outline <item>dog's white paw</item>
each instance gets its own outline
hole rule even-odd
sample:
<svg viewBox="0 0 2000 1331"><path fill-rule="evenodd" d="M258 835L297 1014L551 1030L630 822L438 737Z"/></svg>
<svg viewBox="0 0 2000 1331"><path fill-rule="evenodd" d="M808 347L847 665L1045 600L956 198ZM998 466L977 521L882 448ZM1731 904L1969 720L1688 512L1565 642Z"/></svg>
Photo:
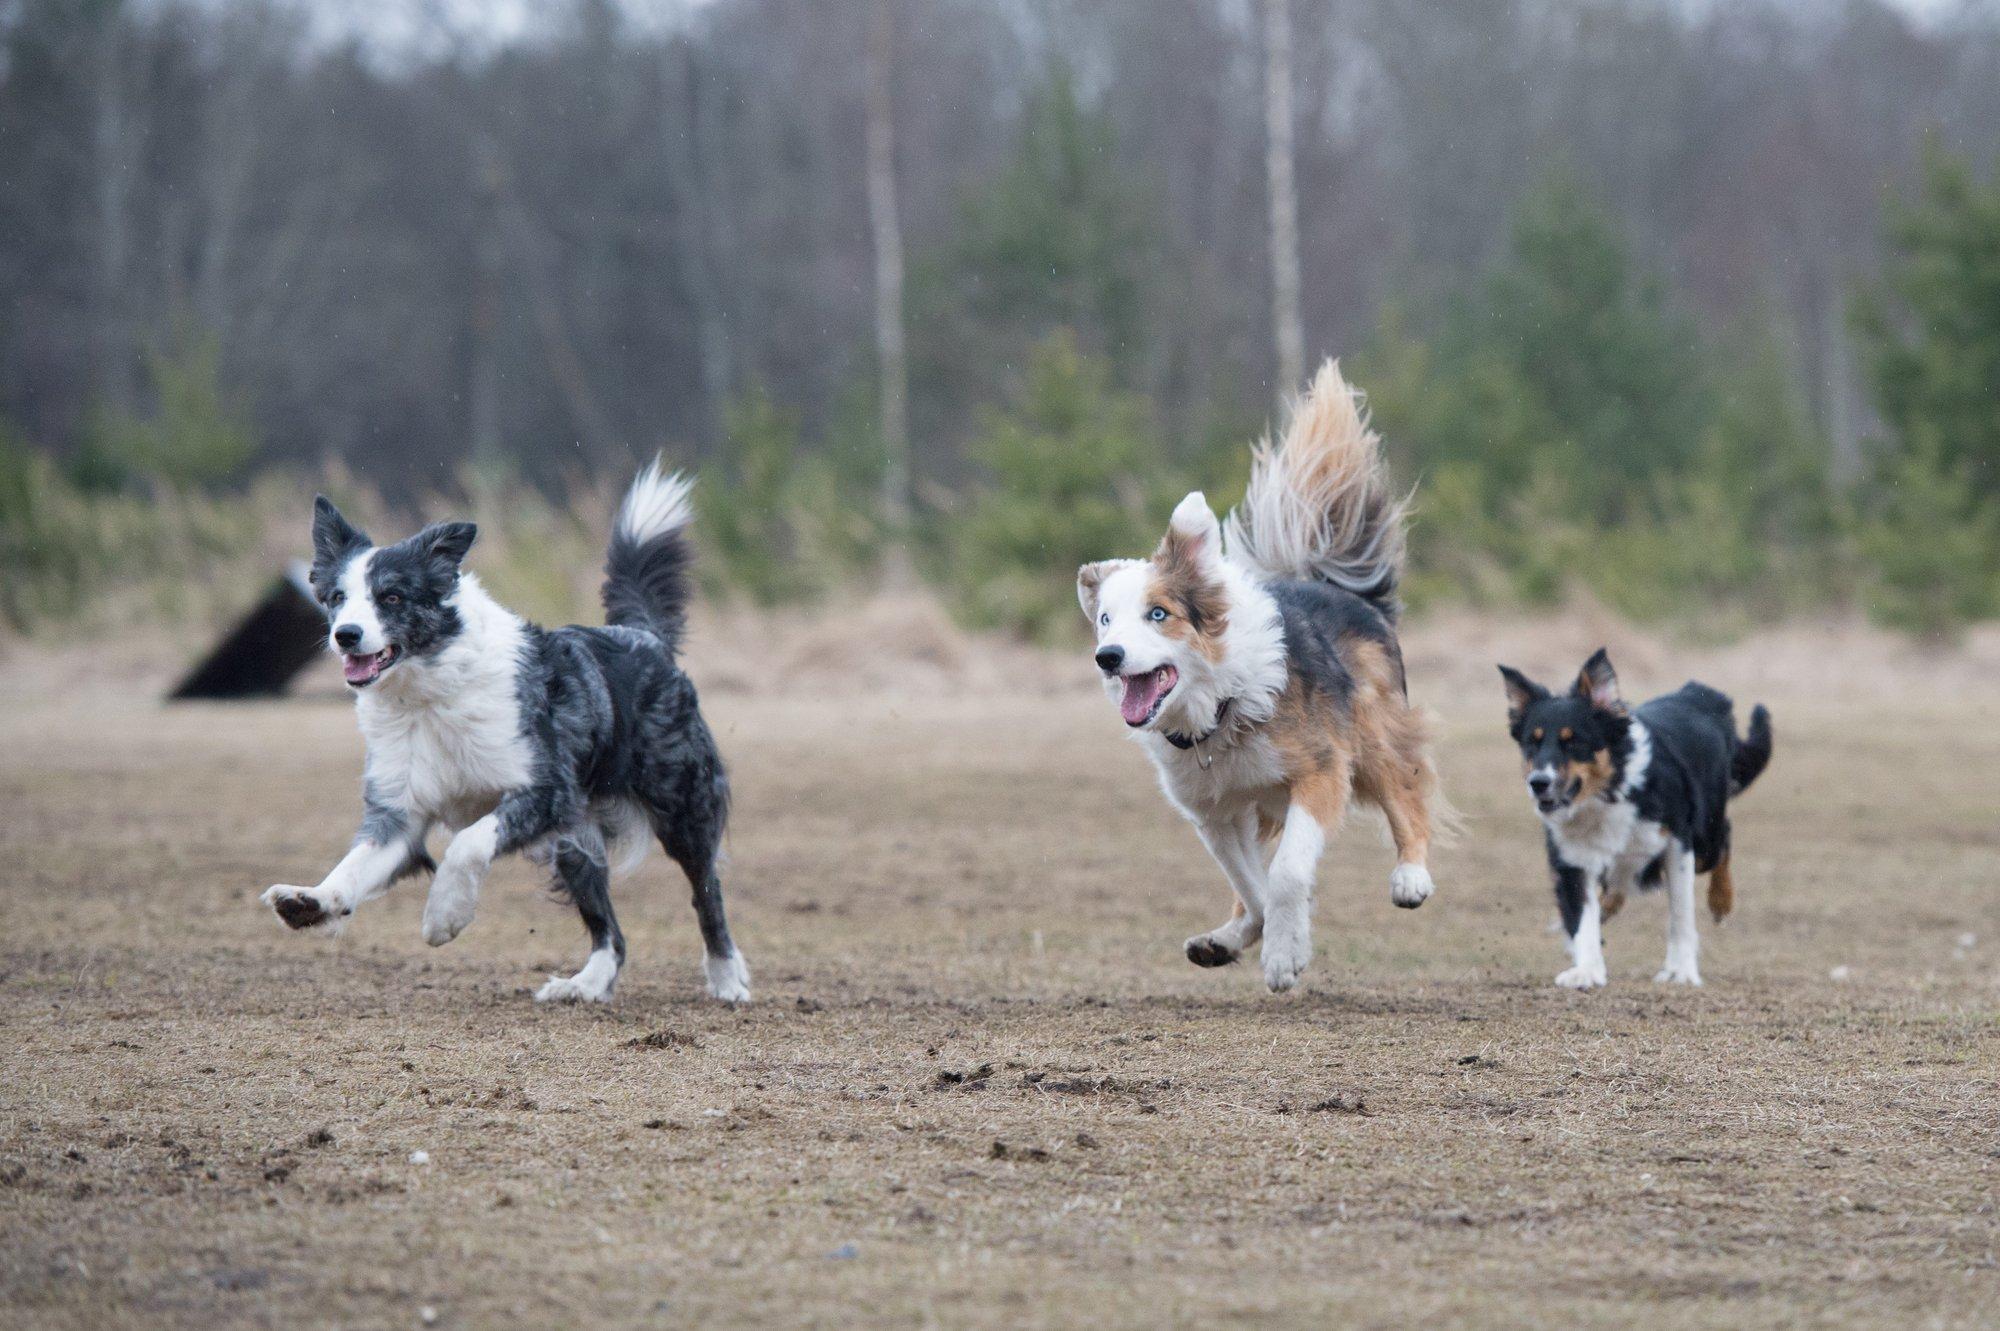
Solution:
<svg viewBox="0 0 2000 1331"><path fill-rule="evenodd" d="M1417 908L1430 898L1435 889L1431 875L1425 867L1417 864L1405 863L1397 866L1392 872L1390 882L1392 902L1399 907L1409 909Z"/></svg>
<svg viewBox="0 0 2000 1331"><path fill-rule="evenodd" d="M316 929L328 933L337 933L348 912L343 905L321 897L315 889L290 885L273 885L259 898L292 930Z"/></svg>
<svg viewBox="0 0 2000 1331"><path fill-rule="evenodd" d="M714 999L731 1004L746 1004L751 1001L750 978L747 966L739 952L723 958L705 957L704 966L709 993Z"/></svg>
<svg viewBox="0 0 2000 1331"><path fill-rule="evenodd" d="M536 1002L607 1002L611 999L620 970L620 960L616 950L606 947L593 951L580 971L569 977L551 976L535 995Z"/></svg>
<svg viewBox="0 0 2000 1331"><path fill-rule="evenodd" d="M435 886L426 901L422 924L422 935L425 942L432 947L441 946L455 939L472 920L476 910L476 898L468 893L438 890Z"/></svg>
<svg viewBox="0 0 2000 1331"><path fill-rule="evenodd" d="M1310 936L1302 930L1271 931L1267 929L1262 950L1262 963L1267 989L1275 993L1288 991L1294 987L1305 970L1311 958Z"/></svg>
<svg viewBox="0 0 2000 1331"><path fill-rule="evenodd" d="M1557 975L1554 982L1557 986L1569 989L1586 990L1605 986L1608 982L1606 971L1602 964L1593 966L1579 965L1571 967Z"/></svg>
<svg viewBox="0 0 2000 1331"><path fill-rule="evenodd" d="M1697 968L1692 964L1670 963L1655 975L1654 982L1662 984L1677 984L1700 987L1703 982Z"/></svg>
<svg viewBox="0 0 2000 1331"><path fill-rule="evenodd" d="M585 975L571 977L552 976L535 994L535 1001L539 1003L564 1002L610 1002L611 986L586 980Z"/></svg>

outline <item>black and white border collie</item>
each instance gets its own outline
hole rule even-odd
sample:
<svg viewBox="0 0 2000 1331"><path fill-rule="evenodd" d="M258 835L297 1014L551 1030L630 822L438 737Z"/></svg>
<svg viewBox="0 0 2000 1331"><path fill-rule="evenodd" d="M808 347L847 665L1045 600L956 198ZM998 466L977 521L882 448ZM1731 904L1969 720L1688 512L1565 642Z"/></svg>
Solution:
<svg viewBox="0 0 2000 1331"><path fill-rule="evenodd" d="M1188 960L1205 967L1228 964L1261 938L1264 979L1272 992L1293 988L1311 957L1310 910L1319 859L1352 798L1384 812L1399 860L1389 880L1393 903L1414 909L1434 891L1427 865L1436 785L1423 719L1407 699L1394 593L1404 547L1403 506L1390 490L1384 460L1356 395L1329 361L1294 410L1280 447L1258 447L1246 499L1223 527L1199 492L1182 499L1152 557L1091 563L1079 570L1079 599L1096 632L1095 659L1108 694L1153 763L1169 802L1192 822L1236 894L1230 921L1185 943ZM1277 843L1267 865L1260 843Z"/></svg>
<svg viewBox="0 0 2000 1331"><path fill-rule="evenodd" d="M1665 961L1655 982L1700 985L1694 879L1709 873L1708 905L1718 923L1734 906L1728 802L1754 782L1771 758L1773 739L1768 709L1755 706L1745 738L1737 738L1731 698L1697 681L1627 711L1607 652L1601 648L1587 662L1569 692L1559 696L1503 664L1510 734L1520 746L1528 789L1543 823L1558 905L1572 965L1554 979L1562 988L1589 989L1607 984L1600 925L1621 907L1627 891L1667 887L1668 931Z"/></svg>
<svg viewBox="0 0 2000 1331"><path fill-rule="evenodd" d="M421 929L433 947L451 941L472 921L484 875L496 856L520 850L551 868L556 889L575 904L591 937L591 955L577 975L549 978L537 1000L608 1001L626 951L609 895L611 874L634 866L654 835L688 876L704 945L708 991L728 1003L748 1001L750 976L726 924L717 861L728 808L727 776L691 683L674 661L686 614L690 480L662 473L657 461L639 475L623 503L610 544L603 594L607 627L538 628L498 605L461 566L477 531L469 522L439 523L396 545L377 547L321 496L314 507L312 584L330 622L330 645L341 657L367 747L362 825L351 850L317 887L273 885L262 898L290 928L337 931L356 908L407 875L434 872ZM456 833L436 864L424 845L434 825Z"/></svg>

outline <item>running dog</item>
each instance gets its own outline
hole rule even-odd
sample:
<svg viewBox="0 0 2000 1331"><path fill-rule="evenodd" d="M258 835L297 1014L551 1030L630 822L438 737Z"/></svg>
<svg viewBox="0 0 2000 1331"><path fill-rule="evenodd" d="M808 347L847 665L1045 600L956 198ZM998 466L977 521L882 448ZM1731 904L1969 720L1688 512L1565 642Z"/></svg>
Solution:
<svg viewBox="0 0 2000 1331"><path fill-rule="evenodd" d="M1396 905L1415 909L1434 892L1427 861L1437 794L1424 721L1409 702L1398 638L1395 590L1404 548L1404 503L1391 492L1378 437L1370 430L1359 398L1329 361L1294 410L1280 446L1258 445L1246 498L1223 526L1198 491L1176 506L1162 542L1149 558L1088 563L1078 573L1079 600L1095 631L1095 659L1108 695L1152 761L1169 802L1192 822L1237 896L1231 920L1186 942L1186 957L1198 966L1225 966L1261 939L1264 980L1273 993L1293 988L1311 959L1310 909L1319 859L1352 798L1377 807L1386 816L1399 861L1389 880ZM1267 866L1260 842L1274 838L1277 846Z"/></svg>
<svg viewBox="0 0 2000 1331"><path fill-rule="evenodd" d="M1520 747L1528 789L1543 824L1558 906L1572 965L1554 978L1564 988L1591 989L1607 984L1600 925L1622 906L1626 892L1667 886L1669 919L1665 961L1655 982L1700 985L1694 879L1709 873L1708 906L1718 923L1734 908L1728 801L1744 791L1767 766L1773 750L1770 714L1761 704L1753 709L1746 737L1737 738L1731 698L1697 681L1627 711L1608 653L1601 648L1589 659L1569 692L1559 697L1511 667L1499 666L1507 690L1509 733Z"/></svg>
<svg viewBox="0 0 2000 1331"><path fill-rule="evenodd" d="M689 480L662 473L657 460L636 478L616 519L602 592L607 627L540 628L501 607L462 566L477 531L469 522L440 522L397 544L378 548L322 496L315 503L311 583L327 617L367 745L362 825L351 850L317 887L274 885L261 898L290 928L337 931L359 906L407 875L435 873L423 915L423 938L434 947L451 941L472 921L484 875L496 856L519 850L551 868L555 888L577 907L591 939L589 960L573 977L552 977L535 995L539 1001L609 1001L626 954L610 898L610 878L643 858L647 834L657 837L691 882L711 996L734 1004L749 1000L749 974L726 924L717 860L728 809L727 776L691 683L675 663L687 599ZM424 842L435 824L455 831L440 863L433 863Z"/></svg>

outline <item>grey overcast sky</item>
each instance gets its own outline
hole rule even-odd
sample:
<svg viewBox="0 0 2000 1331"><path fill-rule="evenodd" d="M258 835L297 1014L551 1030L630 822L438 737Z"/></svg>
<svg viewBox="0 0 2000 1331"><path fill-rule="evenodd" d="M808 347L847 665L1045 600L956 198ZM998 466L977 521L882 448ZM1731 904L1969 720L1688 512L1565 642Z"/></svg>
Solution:
<svg viewBox="0 0 2000 1331"><path fill-rule="evenodd" d="M532 34L548 15L565 7L540 0L290 0L307 18L315 38L330 43L356 38L388 55L415 55L468 38L476 45L500 45ZM1925 24L1946 22L1965 13L2000 19L2000 0L1887 0ZM706 6L727 0L616 0L620 8L638 25L670 27ZM1807 17L1843 9L1849 0L1779 0L1780 7ZM1738 0L1659 0L1692 12L1711 10ZM991 0L998 7L1018 9L1023 0ZM232 0L205 0L217 8L228 8Z"/></svg>

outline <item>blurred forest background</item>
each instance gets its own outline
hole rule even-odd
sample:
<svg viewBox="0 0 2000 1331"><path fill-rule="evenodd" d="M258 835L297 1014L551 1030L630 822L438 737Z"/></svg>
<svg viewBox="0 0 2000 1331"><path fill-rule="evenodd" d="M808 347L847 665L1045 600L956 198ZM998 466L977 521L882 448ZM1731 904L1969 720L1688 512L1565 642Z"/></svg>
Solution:
<svg viewBox="0 0 2000 1331"><path fill-rule="evenodd" d="M0 0L0 633L90 634L143 615L214 619L252 598L281 554L301 549L315 486L397 533L423 513L475 512L486 528L475 564L522 610L559 619L583 612L613 491L655 449L701 472L699 530L711 594L770 604L922 578L964 621L1043 638L1072 631L1074 565L1151 546L1174 496L1198 484L1227 504L1283 395L1320 356L1341 355L1420 500L1410 594L1418 603L1546 604L1584 593L1638 619L1729 625L1846 608L1936 636L2000 609L2000 6L1896 0L656 0L580 0L485 13L467 4Z"/></svg>

